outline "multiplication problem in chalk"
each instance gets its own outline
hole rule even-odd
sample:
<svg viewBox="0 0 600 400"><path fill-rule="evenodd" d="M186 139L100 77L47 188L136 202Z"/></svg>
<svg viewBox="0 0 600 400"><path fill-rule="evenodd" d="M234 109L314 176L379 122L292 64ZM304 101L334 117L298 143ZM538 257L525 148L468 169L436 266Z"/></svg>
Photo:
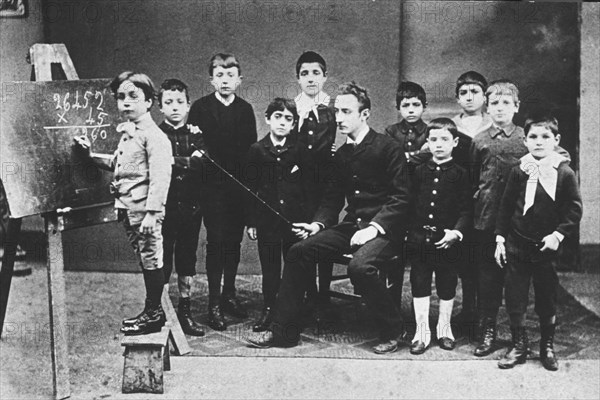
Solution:
<svg viewBox="0 0 600 400"><path fill-rule="evenodd" d="M97 139L107 140L107 129L110 125L107 121L108 114L104 109L106 89L100 90L95 89L85 90L78 89L73 92L59 93L53 93L53 102L55 103L56 121L56 125L50 126L44 126L44 130L57 130L66 129L75 130L77 135L84 135L94 143ZM81 124L82 114L84 124Z"/></svg>

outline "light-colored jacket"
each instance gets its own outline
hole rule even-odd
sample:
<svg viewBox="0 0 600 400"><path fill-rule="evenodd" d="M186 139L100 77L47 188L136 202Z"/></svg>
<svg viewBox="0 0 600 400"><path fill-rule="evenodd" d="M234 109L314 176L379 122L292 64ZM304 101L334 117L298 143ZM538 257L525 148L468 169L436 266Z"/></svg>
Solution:
<svg viewBox="0 0 600 400"><path fill-rule="evenodd" d="M135 212L142 212L153 211L164 212L170 182L173 159L171 145L167 137L151 118L150 114L146 113L137 121L120 124L117 130L123 134L113 157L93 157L96 164L100 166L114 171L114 179L111 185L111 191L115 196L115 208L126 209Z"/></svg>

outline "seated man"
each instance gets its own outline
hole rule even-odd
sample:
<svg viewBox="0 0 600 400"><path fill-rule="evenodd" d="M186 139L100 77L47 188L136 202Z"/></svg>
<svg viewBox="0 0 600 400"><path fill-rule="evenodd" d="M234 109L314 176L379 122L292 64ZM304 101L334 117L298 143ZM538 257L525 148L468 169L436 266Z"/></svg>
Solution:
<svg viewBox="0 0 600 400"><path fill-rule="evenodd" d="M365 89L352 82L340 86L335 104L336 121L340 132L348 136L347 142L335 154L335 167L312 223L295 223L293 231L298 237L305 239L293 245L286 256L283 274L275 307L275 315L269 330L247 338L250 345L260 348L275 346L288 347L296 345L300 336L299 317L304 293L310 281L311 271L315 263L334 259L335 255L353 252L353 258L348 267L348 273L352 283L361 294L379 324L381 343L374 347L374 352L380 354L396 351L399 344L399 338L404 336L403 320L383 281L378 278L378 270L400 250L398 233L404 231L400 224L405 220L408 204L408 197L403 152L394 140L371 129L367 123L370 113L370 100ZM347 214L342 223L333 226L347 199Z"/></svg>

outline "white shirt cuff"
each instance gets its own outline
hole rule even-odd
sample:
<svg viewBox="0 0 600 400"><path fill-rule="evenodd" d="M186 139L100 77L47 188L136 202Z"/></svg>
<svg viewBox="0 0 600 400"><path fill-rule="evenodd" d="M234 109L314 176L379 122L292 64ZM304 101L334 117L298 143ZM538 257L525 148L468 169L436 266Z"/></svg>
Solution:
<svg viewBox="0 0 600 400"><path fill-rule="evenodd" d="M557 231L554 231L553 233L557 238L560 241L558 242L562 242L564 239L564 235L561 233Z"/></svg>
<svg viewBox="0 0 600 400"><path fill-rule="evenodd" d="M369 225L375 227L377 230L381 235L385 235L386 233L385 231L378 223L374 222L370 222Z"/></svg>
<svg viewBox="0 0 600 400"><path fill-rule="evenodd" d="M463 235L459 230L453 229L455 230L445 230L445 232L451 232L455 233L458 237L460 242L461 241L462 241L464 236Z"/></svg>

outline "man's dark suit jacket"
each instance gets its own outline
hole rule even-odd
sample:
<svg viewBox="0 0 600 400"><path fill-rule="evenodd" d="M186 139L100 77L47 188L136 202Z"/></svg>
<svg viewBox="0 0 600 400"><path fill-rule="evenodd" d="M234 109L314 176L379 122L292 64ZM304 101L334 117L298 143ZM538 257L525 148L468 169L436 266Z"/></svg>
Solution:
<svg viewBox="0 0 600 400"><path fill-rule="evenodd" d="M344 222L357 223L361 229L371 222L379 224L390 238L398 237L406 226L409 203L408 176L405 170L406 165L404 153L396 141L371 129L360 144L356 146L346 143L335 154L335 170L327 187L319 208L313 220L328 227L335 224L346 199L348 204Z"/></svg>

